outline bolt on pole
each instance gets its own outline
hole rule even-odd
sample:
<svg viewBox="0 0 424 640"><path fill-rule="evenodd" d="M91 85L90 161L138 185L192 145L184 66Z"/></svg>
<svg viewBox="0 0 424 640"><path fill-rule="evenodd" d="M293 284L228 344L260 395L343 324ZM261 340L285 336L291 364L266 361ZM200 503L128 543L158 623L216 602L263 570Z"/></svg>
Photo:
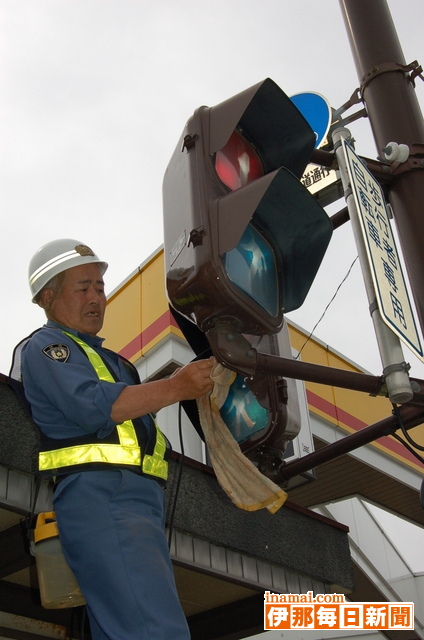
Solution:
<svg viewBox="0 0 424 640"><path fill-rule="evenodd" d="M349 130L345 128L338 128L333 132L332 137L347 205L359 258L375 333L380 354L389 399L395 404L401 404L409 401L414 397L408 374L405 367L404 357L400 341L393 331L384 323L377 305L377 300L370 267L360 224L359 214L351 187L342 141L344 138L348 143L351 138Z"/></svg>

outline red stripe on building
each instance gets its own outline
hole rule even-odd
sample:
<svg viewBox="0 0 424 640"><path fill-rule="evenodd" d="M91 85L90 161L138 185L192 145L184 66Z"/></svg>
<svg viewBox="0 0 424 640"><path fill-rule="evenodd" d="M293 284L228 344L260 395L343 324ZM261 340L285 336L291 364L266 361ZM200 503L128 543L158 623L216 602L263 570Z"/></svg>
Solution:
<svg viewBox="0 0 424 640"><path fill-rule="evenodd" d="M178 327L170 311L167 310L149 326L119 351L122 356L129 359L139 352L150 342L159 335L162 331L171 326Z"/></svg>
<svg viewBox="0 0 424 640"><path fill-rule="evenodd" d="M309 405L319 410L334 419L349 427L355 431L358 431L370 425L359 419L309 390L306 390L307 398ZM418 459L397 441L387 436L383 436L376 441L388 450L415 464L419 464Z"/></svg>
<svg viewBox="0 0 424 640"><path fill-rule="evenodd" d="M368 425L364 422L351 414L334 405L334 403L328 401L307 389L306 391L308 403L312 406L327 414L328 416L345 424L356 431L361 429Z"/></svg>

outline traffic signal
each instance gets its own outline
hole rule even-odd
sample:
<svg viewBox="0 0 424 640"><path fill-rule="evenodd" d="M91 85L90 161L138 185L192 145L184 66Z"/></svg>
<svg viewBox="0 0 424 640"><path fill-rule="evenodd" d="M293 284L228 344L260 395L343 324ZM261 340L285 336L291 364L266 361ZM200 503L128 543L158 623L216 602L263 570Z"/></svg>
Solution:
<svg viewBox="0 0 424 640"><path fill-rule="evenodd" d="M265 375L261 374L246 377L238 373L229 389L227 398L220 410L221 417L245 455L254 462L260 471L277 483L281 480L279 472L288 443L298 435L301 427L301 419L298 392L295 380L287 380L280 376ZM209 343L204 333L193 323L171 308L171 312L178 325L198 359L209 357L212 353ZM291 347L287 325L276 335L249 336L256 348L263 353L291 357ZM182 406L203 441L204 437L195 401L183 401Z"/></svg>
<svg viewBox="0 0 424 640"><path fill-rule="evenodd" d="M213 107L199 107L188 121L165 173L163 188L164 229L167 292L172 307L196 324L206 334L223 321L241 334L261 335L278 333L283 323L283 314L302 306L331 238L332 225L325 212L299 180L314 148L315 135L307 122L285 93L270 78Z"/></svg>
<svg viewBox="0 0 424 640"><path fill-rule="evenodd" d="M332 225L326 213L299 180L310 158L315 145L315 134L300 112L282 90L270 78L213 107L199 107L188 121L165 173L163 187L166 286L171 308L180 327L198 357L205 357L212 352L221 362L238 373L220 414L247 456L268 476L277 479L287 441L296 436L300 427L295 385L281 377L256 373L248 352L255 351L291 357L287 328L283 328L284 314L301 306L317 272L331 237ZM185 410L201 434L197 413L194 403L185 403Z"/></svg>

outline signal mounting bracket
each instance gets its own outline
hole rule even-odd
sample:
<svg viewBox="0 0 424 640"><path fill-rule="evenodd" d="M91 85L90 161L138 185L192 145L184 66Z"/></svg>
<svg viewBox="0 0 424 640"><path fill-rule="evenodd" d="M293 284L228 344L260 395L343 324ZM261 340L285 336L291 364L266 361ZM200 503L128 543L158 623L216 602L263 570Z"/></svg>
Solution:
<svg viewBox="0 0 424 640"><path fill-rule="evenodd" d="M236 330L230 320L226 321L225 320L218 323L206 332L207 339L216 358L224 365L230 369L244 375L253 376L256 370L257 358L257 352L246 338Z"/></svg>

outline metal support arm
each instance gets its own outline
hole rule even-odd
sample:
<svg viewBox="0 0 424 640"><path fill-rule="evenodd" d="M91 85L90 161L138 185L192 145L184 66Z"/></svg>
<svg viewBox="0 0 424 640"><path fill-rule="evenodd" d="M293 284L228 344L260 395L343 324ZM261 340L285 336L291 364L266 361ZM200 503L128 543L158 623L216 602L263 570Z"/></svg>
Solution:
<svg viewBox="0 0 424 640"><path fill-rule="evenodd" d="M293 360L286 358L265 354L258 353L256 371L285 376L291 378L365 392L371 395L386 395L384 380L382 376L373 376L369 374L358 373L336 368Z"/></svg>
<svg viewBox="0 0 424 640"><path fill-rule="evenodd" d="M257 373L265 373L277 376L284 376L289 378L312 382L366 392L372 395L387 395L383 376L374 376L357 372L353 372L321 365L306 363L288 358L257 352L244 335L236 332L232 323L221 322L207 332L207 337L215 357L225 366L247 377L252 376Z"/></svg>
<svg viewBox="0 0 424 640"><path fill-rule="evenodd" d="M280 478L278 482L283 483L296 476L344 454L348 453L374 441L383 436L393 434L400 426L396 417L392 415L374 424L360 430L320 449L310 454L285 465L281 465L279 470ZM424 411L422 407L418 408L410 405L405 405L399 408L399 412L404 426L407 430L424 423Z"/></svg>

